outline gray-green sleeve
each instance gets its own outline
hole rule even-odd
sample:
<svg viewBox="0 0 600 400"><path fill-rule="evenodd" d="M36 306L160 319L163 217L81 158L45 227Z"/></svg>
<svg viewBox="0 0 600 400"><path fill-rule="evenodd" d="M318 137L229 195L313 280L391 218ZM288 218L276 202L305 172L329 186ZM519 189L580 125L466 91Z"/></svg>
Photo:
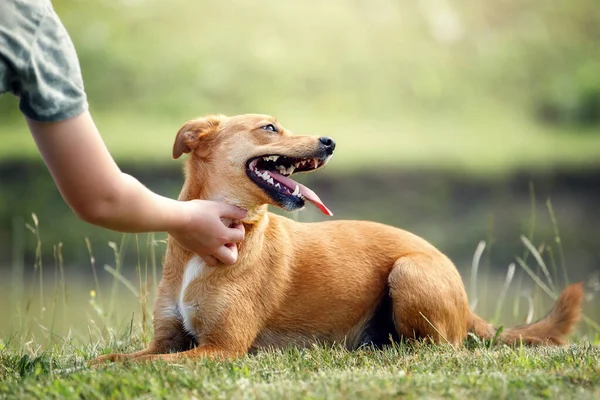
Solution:
<svg viewBox="0 0 600 400"><path fill-rule="evenodd" d="M20 110L31 119L43 122L61 121L78 115L85 111L88 106L79 64L75 50L68 34L52 7L50 0L0 0L0 93L11 92L20 97Z"/></svg>

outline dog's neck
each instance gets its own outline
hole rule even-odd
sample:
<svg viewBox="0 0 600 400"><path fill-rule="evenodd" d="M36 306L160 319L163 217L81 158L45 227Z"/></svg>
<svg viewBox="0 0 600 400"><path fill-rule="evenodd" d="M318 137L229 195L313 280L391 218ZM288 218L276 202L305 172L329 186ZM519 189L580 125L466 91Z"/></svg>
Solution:
<svg viewBox="0 0 600 400"><path fill-rule="evenodd" d="M269 222L267 205L245 208L248 212L246 217L240 221L234 221L230 219L222 219L224 224L231 227L233 223L243 222L245 230L245 236L243 242L238 244L238 261L244 257L245 252L245 245L255 249L261 242L260 238ZM191 251L181 246L174 240L169 240L167 252L164 267L166 272L175 268L176 274L183 276L184 270L182 270L193 255ZM222 197L209 195L204 188L196 185L192 185L186 180L178 198L180 201L197 200L210 200L238 206L235 201L227 201L227 199Z"/></svg>

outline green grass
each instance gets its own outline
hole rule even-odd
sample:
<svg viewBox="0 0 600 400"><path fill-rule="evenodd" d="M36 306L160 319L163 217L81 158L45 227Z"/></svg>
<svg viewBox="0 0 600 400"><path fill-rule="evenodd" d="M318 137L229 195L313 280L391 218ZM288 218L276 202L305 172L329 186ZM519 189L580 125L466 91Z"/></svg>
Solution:
<svg viewBox="0 0 600 400"><path fill-rule="evenodd" d="M472 343L469 348L457 350L444 346L422 346L398 345L382 350L366 349L350 352L336 346L263 352L234 361L187 361L173 365L158 363L150 365L141 364L111 365L97 369L86 368L84 361L98 350L91 347L56 346L55 352L22 356L4 351L0 352L0 396L8 398L78 398L93 399L116 398L220 398L224 399L307 398L454 398L458 399L519 398L555 398L592 399L600 396L600 347L582 343L562 348L533 349L500 347L490 348ZM140 346L139 342L131 346L121 345L119 349L127 351Z"/></svg>
<svg viewBox="0 0 600 400"><path fill-rule="evenodd" d="M91 268L100 279L76 281L64 273L59 247L53 269L37 258L32 279L19 292L11 293L15 287L24 284L17 279L0 291L0 398L83 398L87 399L122 398L221 398L225 399L302 398L476 398L553 398L594 399L600 395L600 327L592 318L598 318L597 283L588 282L588 298L584 305L584 319L568 346L528 348L494 344L469 336L461 348L425 343L397 343L382 350L367 347L351 352L337 345L262 351L231 361L186 360L172 364L159 362L151 364L108 364L95 369L87 367L86 362L102 354L135 351L147 346L152 336L149 305L156 290L155 278L165 243L141 236L123 236L121 243L110 243L115 255L115 265L99 270L89 246ZM488 252L482 244L474 257L469 295L477 313L497 324L512 326L527 319L537 319L547 313L558 291L568 282L557 223L549 204L555 230L555 241L540 247L524 236L524 251L517 260L535 284L534 290L522 291L529 283L525 274L519 275L516 291L510 272L505 279L478 270L483 252ZM134 246L139 260L133 269L125 269L121 261L127 239ZM29 227L41 246L38 223L35 217ZM535 232L535 220L532 216L529 237ZM523 295L529 299L528 310L526 301L518 301ZM108 273L113 282L105 281Z"/></svg>

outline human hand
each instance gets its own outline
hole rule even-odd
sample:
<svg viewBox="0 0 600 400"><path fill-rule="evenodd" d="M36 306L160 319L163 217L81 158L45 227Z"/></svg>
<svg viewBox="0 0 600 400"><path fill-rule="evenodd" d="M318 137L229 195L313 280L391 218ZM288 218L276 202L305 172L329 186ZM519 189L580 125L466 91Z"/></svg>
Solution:
<svg viewBox="0 0 600 400"><path fill-rule="evenodd" d="M121 232L168 232L179 244L202 257L208 265L236 263L238 257L236 244L244 239L244 226L240 224L229 227L232 221L238 221L246 217L246 211L232 205L204 200L178 201L161 196L149 190L134 178L121 172L108 151L89 113L85 112L80 116L54 123L45 123L28 120L33 136L64 199L80 218L90 223Z"/></svg>
<svg viewBox="0 0 600 400"><path fill-rule="evenodd" d="M237 207L227 204L203 200L192 200L180 203L184 208L184 212L187 217L184 224L168 232L180 245L200 256L207 264L214 266L219 262L230 265L235 263L238 257L237 244L244 239L244 228L242 224L238 223L229 227L222 220L242 220L248 212Z"/></svg>

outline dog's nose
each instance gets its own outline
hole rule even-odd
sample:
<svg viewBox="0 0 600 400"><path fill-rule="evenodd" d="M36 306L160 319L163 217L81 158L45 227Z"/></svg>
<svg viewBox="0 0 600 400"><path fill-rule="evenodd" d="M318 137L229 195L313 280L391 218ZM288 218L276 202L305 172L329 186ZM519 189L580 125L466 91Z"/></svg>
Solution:
<svg viewBox="0 0 600 400"><path fill-rule="evenodd" d="M323 146L328 152L330 154L333 152L336 146L336 144L334 140L332 138L328 137L320 137L319 140Z"/></svg>

